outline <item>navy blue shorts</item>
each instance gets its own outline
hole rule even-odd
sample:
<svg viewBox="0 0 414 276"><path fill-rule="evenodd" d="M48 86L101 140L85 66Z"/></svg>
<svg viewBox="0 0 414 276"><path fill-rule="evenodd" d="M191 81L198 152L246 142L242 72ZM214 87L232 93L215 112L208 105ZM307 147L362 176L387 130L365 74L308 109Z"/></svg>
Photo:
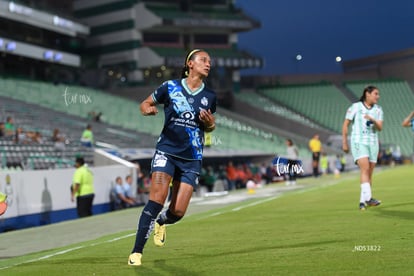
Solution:
<svg viewBox="0 0 414 276"><path fill-rule="evenodd" d="M159 151L156 151L152 160L151 167L151 172L163 172L173 177L173 180L183 182L192 185L195 190L199 182L198 178L200 174L202 161L200 160L188 160L179 158L175 156L169 155Z"/></svg>

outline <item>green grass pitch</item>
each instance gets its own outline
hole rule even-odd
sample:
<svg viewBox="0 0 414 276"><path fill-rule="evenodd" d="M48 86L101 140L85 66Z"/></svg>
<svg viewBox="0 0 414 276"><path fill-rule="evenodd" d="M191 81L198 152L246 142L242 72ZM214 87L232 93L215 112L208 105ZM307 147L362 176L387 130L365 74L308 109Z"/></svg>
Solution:
<svg viewBox="0 0 414 276"><path fill-rule="evenodd" d="M359 195L358 174L343 175L339 180L328 176L317 179L301 179L298 184L309 185L307 189L287 193L278 197L267 199L252 199L202 213L189 215L176 225L167 227L167 242L164 248L155 247L150 239L145 249L141 267L129 267L126 262L133 244L135 230L117 233L94 240L65 247L14 258L0 260L0 275L220 275L414 275L414 241L414 173L413 166L409 165L390 169L378 170L374 173L373 195L382 201L382 206L370 207L364 212L358 211Z"/></svg>

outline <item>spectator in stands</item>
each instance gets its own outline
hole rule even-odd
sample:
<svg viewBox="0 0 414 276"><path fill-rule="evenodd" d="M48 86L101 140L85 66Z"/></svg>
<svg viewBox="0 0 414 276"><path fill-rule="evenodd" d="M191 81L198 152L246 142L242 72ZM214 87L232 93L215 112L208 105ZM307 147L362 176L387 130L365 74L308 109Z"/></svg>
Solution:
<svg viewBox="0 0 414 276"><path fill-rule="evenodd" d="M145 116L158 114L157 104L163 104L166 117L163 129L157 144L152 163L152 182L149 201L145 206L140 217L134 247L128 261L128 265L141 266L141 258L144 247L155 221L154 240L156 245L163 246L165 241L166 224L173 224L181 219L185 214L200 174L203 154L203 142L204 132L212 132L215 128L216 95L213 91L205 87L204 81L209 74L211 62L210 56L203 50L197 49L192 51L186 56L181 79L166 81L140 104L141 113ZM168 196L169 185L172 180L173 186L173 192L169 207L159 215Z"/></svg>
<svg viewBox="0 0 414 276"><path fill-rule="evenodd" d="M208 192L212 192L214 187L214 184L216 180L216 176L215 176L213 168L210 166L206 169L202 169L201 177L202 181L202 185L204 185L207 189Z"/></svg>
<svg viewBox="0 0 414 276"><path fill-rule="evenodd" d="M118 176L115 181L116 183L114 188L115 200L115 208L116 210L121 209L128 208L136 205L136 201L132 199L127 196L128 191L126 190L124 185L120 176Z"/></svg>
<svg viewBox="0 0 414 276"><path fill-rule="evenodd" d="M267 181L270 181L265 184L267 184L272 183L274 180L274 178L276 174L276 170L275 166L271 165L268 165L266 168Z"/></svg>
<svg viewBox="0 0 414 276"><path fill-rule="evenodd" d="M145 175L143 171L142 171L139 163L136 163L137 183L137 201L138 205L143 205L147 203L148 199L149 190L150 184L151 183L147 181L151 179Z"/></svg>
<svg viewBox="0 0 414 276"><path fill-rule="evenodd" d="M127 175L125 178L125 181L123 185L125 192L125 196L133 201L135 203L129 207L136 206L137 206L137 201L135 199L134 195L132 191L132 180L133 180L131 175Z"/></svg>
<svg viewBox="0 0 414 276"><path fill-rule="evenodd" d="M65 148L65 137L60 134L60 130L57 128L56 127L53 131L53 133L51 139L54 144L55 148L59 150L64 150Z"/></svg>
<svg viewBox="0 0 414 276"><path fill-rule="evenodd" d="M236 185L237 177L237 172L235 167L234 166L232 161L229 161L227 166L226 169L228 185L228 189L229 191L235 189Z"/></svg>
<svg viewBox="0 0 414 276"><path fill-rule="evenodd" d="M259 185L260 183L261 185L262 180L262 176L260 172L259 167L258 165L253 163L254 164L251 164L252 179L255 183Z"/></svg>
<svg viewBox="0 0 414 276"><path fill-rule="evenodd" d="M86 217L92 215L92 205L94 197L94 178L93 174L88 166L86 165L83 157L77 157L75 163L76 170L74 174L71 189L71 199L73 203L76 197L77 212L79 217Z"/></svg>
<svg viewBox="0 0 414 276"><path fill-rule="evenodd" d="M318 177L319 175L319 166L320 156L322 149L322 145L318 134L315 134L311 140L309 142L309 148L312 153L312 161L313 175L314 177Z"/></svg>
<svg viewBox="0 0 414 276"><path fill-rule="evenodd" d="M263 185L264 184L268 184L270 182L267 176L267 167L265 163L262 163L259 168L260 178L261 176L262 181L264 181Z"/></svg>
<svg viewBox="0 0 414 276"><path fill-rule="evenodd" d="M4 122L0 122L0 137L4 137L6 135L5 130L5 126Z"/></svg>
<svg viewBox="0 0 414 276"><path fill-rule="evenodd" d="M402 125L404 127L411 127L414 132L414 123L413 125L414 117L414 111L413 111L403 120Z"/></svg>
<svg viewBox="0 0 414 276"><path fill-rule="evenodd" d="M20 127L18 127L15 132L14 142L17 144L24 144L28 143L30 139L29 138L25 131Z"/></svg>
<svg viewBox="0 0 414 276"><path fill-rule="evenodd" d="M92 130L92 126L89 124L88 124L83 132L80 140L82 145L86 147L93 147L94 143L94 136Z"/></svg>
<svg viewBox="0 0 414 276"><path fill-rule="evenodd" d="M372 176L378 158L379 146L378 132L382 130L383 126L383 112L381 107L377 104L380 96L378 88L374 86L368 86L364 88L360 101L352 104L348 109L346 113L342 129L343 151L347 153L351 150L355 163L360 167L360 188L361 186L359 209L366 210L366 205L373 206L378 206L381 202L372 197ZM350 149L348 143L348 128L352 122L351 145Z"/></svg>
<svg viewBox="0 0 414 276"><path fill-rule="evenodd" d="M6 119L5 130L5 136L13 136L17 130L14 124L14 121L12 117L8 116Z"/></svg>
<svg viewBox="0 0 414 276"><path fill-rule="evenodd" d="M151 175L149 175L146 173L142 172L141 176L142 181L137 182L139 183L137 188L138 200L138 204L145 204L148 202L149 198L149 194L151 187Z"/></svg>
<svg viewBox="0 0 414 276"><path fill-rule="evenodd" d="M244 169L244 165L240 164L239 164L236 169L237 176L236 181L236 189L246 188L245 187L245 185L248 179L246 173Z"/></svg>
<svg viewBox="0 0 414 276"><path fill-rule="evenodd" d="M226 170L226 166L224 164L220 164L218 169L217 176L217 181L221 181L219 183L223 188L224 190L228 190L228 186Z"/></svg>
<svg viewBox="0 0 414 276"><path fill-rule="evenodd" d="M98 112L92 111L88 113L88 119L96 122L100 122L101 120L102 112Z"/></svg>
<svg viewBox="0 0 414 276"><path fill-rule="evenodd" d="M43 144L44 142L42 135L39 131L38 131L34 132L34 133L31 139L33 140L31 141L37 144Z"/></svg>
<svg viewBox="0 0 414 276"><path fill-rule="evenodd" d="M243 165L243 170L245 174L245 182L247 182L247 180L252 179L253 179L253 175L252 166L251 168L250 164L246 163L244 164Z"/></svg>

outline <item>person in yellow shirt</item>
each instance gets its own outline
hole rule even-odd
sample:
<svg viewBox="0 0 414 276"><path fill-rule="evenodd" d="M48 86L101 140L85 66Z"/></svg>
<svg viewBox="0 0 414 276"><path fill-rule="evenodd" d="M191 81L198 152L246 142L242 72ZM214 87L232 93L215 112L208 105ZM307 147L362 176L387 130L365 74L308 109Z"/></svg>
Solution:
<svg viewBox="0 0 414 276"><path fill-rule="evenodd" d="M77 212L79 217L86 217L92 215L92 205L94 197L94 177L92 171L85 164L84 158L80 157L77 157L75 163L76 170L74 174L71 189L71 199L73 203L76 197Z"/></svg>
<svg viewBox="0 0 414 276"><path fill-rule="evenodd" d="M320 154L322 149L322 145L318 134L315 134L311 140L309 142L309 148L312 153L312 159L313 175L314 177L318 177L319 175L319 168Z"/></svg>

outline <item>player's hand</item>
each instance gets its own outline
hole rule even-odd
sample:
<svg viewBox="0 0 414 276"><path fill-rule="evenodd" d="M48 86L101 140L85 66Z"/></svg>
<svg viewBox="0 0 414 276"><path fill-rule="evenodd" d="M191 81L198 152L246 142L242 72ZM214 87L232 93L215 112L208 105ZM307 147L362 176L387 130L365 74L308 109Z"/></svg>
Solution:
<svg viewBox="0 0 414 276"><path fill-rule="evenodd" d="M158 110L156 106L147 106L149 107L145 108L144 112L141 113L145 116L154 115L156 115L158 112Z"/></svg>
<svg viewBox="0 0 414 276"><path fill-rule="evenodd" d="M342 146L343 151L346 153L350 152L349 151L349 147L347 143L344 143Z"/></svg>
<svg viewBox="0 0 414 276"><path fill-rule="evenodd" d="M365 119L369 121L374 121L375 119L367 114L365 114L364 116L364 120Z"/></svg>
<svg viewBox="0 0 414 276"><path fill-rule="evenodd" d="M209 108L208 110L202 109L200 112L199 118L202 123L203 123L205 127L209 127L215 125L215 119Z"/></svg>

